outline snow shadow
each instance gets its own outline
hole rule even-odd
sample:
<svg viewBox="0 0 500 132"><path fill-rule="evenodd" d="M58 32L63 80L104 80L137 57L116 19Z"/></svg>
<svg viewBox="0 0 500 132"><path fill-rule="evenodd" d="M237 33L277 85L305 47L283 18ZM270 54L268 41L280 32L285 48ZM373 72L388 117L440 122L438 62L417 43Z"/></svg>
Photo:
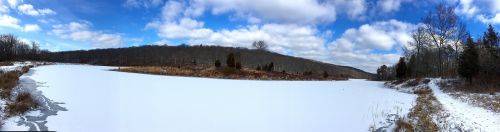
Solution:
<svg viewBox="0 0 500 132"><path fill-rule="evenodd" d="M60 104L65 104L62 102L56 102L50 99L43 95L42 91L41 91L36 88L41 87L45 87L43 82L42 84L28 77L34 74L35 70L31 69L29 72L21 76L19 85L17 87L13 92L15 98L18 94L22 92L26 92L31 93L32 97L41 105L36 109L25 114L20 117L21 121L17 122L17 125L24 125L29 127L29 131L48 131L48 127L46 125L48 116L55 116L60 111L68 111L65 107L60 106Z"/></svg>

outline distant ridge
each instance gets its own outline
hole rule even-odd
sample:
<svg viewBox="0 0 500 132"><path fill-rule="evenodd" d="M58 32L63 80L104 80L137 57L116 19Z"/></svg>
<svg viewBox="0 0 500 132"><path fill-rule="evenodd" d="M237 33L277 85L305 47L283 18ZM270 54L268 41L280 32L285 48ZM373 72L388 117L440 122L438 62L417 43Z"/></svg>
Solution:
<svg viewBox="0 0 500 132"><path fill-rule="evenodd" d="M353 78L371 79L374 75L359 69L346 66L342 66L296 57L289 56L263 50L230 47L210 46L189 46L185 45L177 46L155 45L144 45L146 46L122 48L99 49L56 52L49 53L45 56L48 61L72 63L82 63L98 65L113 66L159 66L163 65L176 66L192 65L203 66L212 66L217 59L225 64L227 54L231 53L235 53L237 59L241 61L242 66L248 68L255 68L259 65L261 66L273 62L276 71L285 71L289 73L296 73L301 74L306 71L311 71L315 74L320 74L326 71L333 76L339 76Z"/></svg>

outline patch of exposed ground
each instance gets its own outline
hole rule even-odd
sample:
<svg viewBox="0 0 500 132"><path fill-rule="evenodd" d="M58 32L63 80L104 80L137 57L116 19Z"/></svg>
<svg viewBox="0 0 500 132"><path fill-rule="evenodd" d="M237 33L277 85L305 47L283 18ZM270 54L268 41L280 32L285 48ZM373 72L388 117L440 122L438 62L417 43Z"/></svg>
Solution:
<svg viewBox="0 0 500 132"><path fill-rule="evenodd" d="M446 120L449 115L446 110L443 109L442 105L436 98L430 90L420 91L417 95L416 105L411 109L410 113L405 117L398 119L394 128L394 131L401 132L412 132L416 131L433 132L442 131L444 127L449 127L450 123ZM457 129L460 130L460 128Z"/></svg>
<svg viewBox="0 0 500 132"><path fill-rule="evenodd" d="M175 67L165 66L161 67L155 66L150 67L122 67L114 70L125 72L140 73L160 75L184 76L195 77L221 78L226 79L235 79L258 80L346 80L349 78L343 77L336 77L332 76L324 77L323 75L319 74L308 75L287 73L287 72L262 71L258 70L244 68L240 70L231 68L221 67L218 68L214 67L202 68L204 67Z"/></svg>

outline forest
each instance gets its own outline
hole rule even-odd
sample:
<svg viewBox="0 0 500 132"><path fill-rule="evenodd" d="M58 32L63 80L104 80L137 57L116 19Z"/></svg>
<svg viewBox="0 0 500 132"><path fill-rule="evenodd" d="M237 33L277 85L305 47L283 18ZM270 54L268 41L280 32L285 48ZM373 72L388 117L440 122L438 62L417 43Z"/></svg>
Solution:
<svg viewBox="0 0 500 132"><path fill-rule="evenodd" d="M409 43L410 48L404 49L404 55L398 62L392 66L382 65L377 71L377 78L380 80L389 80L428 77L443 77L448 78L459 77L471 83L484 84L489 84L495 87L500 87L496 85L500 79L500 55L499 36L491 24L489 25L483 35L477 38L472 38L466 28L466 26L455 13L452 7L441 5L436 7L435 11L430 13L422 19L422 23L412 34L412 42Z"/></svg>

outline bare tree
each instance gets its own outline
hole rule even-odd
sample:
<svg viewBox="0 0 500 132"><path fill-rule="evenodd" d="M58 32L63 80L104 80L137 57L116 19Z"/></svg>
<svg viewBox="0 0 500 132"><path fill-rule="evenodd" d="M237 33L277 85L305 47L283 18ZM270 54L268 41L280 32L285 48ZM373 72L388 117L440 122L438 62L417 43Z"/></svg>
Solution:
<svg viewBox="0 0 500 132"><path fill-rule="evenodd" d="M426 38L425 28L420 26L412 33L412 36L413 42L410 42L410 45L413 45L415 48L417 56L419 56L421 53L422 49L427 45L424 44L427 44L427 36Z"/></svg>
<svg viewBox="0 0 500 132"><path fill-rule="evenodd" d="M268 46L266 42L262 40L258 41L254 41L252 44L253 47L259 50L267 50Z"/></svg>
<svg viewBox="0 0 500 132"><path fill-rule="evenodd" d="M450 63L443 58L446 58L445 54L445 48L447 48L447 45L452 44L455 42L458 43L464 35L462 37L462 28L466 29L460 25L458 16L454 12L454 7L449 7L443 4L437 6L436 11L430 13L424 18L423 22L427 32L431 38L433 44L437 47L438 51L437 57L438 59L438 71L441 76L444 75L445 68L443 64Z"/></svg>

